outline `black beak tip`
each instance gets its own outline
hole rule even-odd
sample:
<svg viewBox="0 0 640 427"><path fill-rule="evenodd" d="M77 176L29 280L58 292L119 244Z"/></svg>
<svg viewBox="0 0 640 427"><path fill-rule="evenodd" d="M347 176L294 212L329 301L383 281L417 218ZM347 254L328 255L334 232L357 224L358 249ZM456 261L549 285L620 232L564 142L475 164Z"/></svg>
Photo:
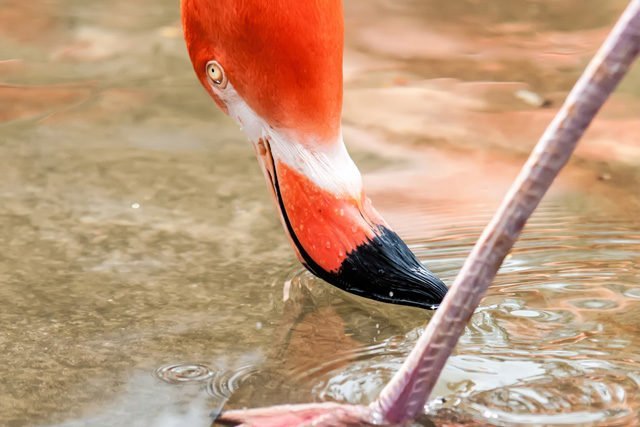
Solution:
<svg viewBox="0 0 640 427"><path fill-rule="evenodd" d="M332 284L348 292L367 298L394 304L412 306L430 310L437 309L447 293L447 288L443 281L419 262L416 257L398 235L385 227L381 227L378 236L360 246L349 254L338 271L334 273L311 271L315 274Z"/></svg>

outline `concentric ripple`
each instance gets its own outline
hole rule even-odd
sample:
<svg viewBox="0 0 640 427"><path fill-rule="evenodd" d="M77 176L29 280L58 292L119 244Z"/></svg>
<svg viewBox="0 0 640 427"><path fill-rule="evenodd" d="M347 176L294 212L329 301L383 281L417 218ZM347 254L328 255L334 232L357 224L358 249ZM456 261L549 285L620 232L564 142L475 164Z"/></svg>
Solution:
<svg viewBox="0 0 640 427"><path fill-rule="evenodd" d="M154 373L156 377L165 382L172 384L197 383L205 382L215 375L213 371L208 366L201 364L188 364L174 364L161 367L157 369Z"/></svg>
<svg viewBox="0 0 640 427"><path fill-rule="evenodd" d="M216 399L224 401L230 398L239 388L243 382L253 375L258 372L257 368L253 365L246 365L234 370L226 371L219 371L215 373L207 384L206 390L210 396Z"/></svg>
<svg viewBox="0 0 640 427"><path fill-rule="evenodd" d="M494 424L511 425L573 425L577 423L588 424L606 423L610 425L629 425L634 423L639 401L639 385L626 375L616 375L615 371L595 370L577 377L555 378L548 380L544 379L478 393L471 396L466 404L470 411L475 411L475 418Z"/></svg>

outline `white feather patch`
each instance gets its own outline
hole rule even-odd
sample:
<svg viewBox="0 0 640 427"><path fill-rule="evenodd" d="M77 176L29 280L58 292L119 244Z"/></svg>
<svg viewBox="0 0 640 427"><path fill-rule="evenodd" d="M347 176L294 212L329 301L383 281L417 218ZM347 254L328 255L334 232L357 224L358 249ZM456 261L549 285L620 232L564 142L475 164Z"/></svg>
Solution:
<svg viewBox="0 0 640 427"><path fill-rule="evenodd" d="M320 187L338 196L351 196L359 199L362 189L362 179L359 171L348 153L343 141L342 133L337 137L337 141L320 141L311 137L299 134L295 129L277 129L272 127L251 108L239 95L230 83L222 90L212 85L214 91L226 105L230 116L239 124L241 129L253 144L257 144L260 139L268 140L275 160L284 162L289 166L307 177Z"/></svg>

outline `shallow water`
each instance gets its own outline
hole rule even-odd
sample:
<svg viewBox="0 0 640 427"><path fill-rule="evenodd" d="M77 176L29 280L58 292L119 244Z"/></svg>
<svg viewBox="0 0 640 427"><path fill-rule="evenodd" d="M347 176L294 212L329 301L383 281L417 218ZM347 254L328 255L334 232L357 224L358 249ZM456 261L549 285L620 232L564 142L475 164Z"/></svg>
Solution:
<svg viewBox="0 0 640 427"><path fill-rule="evenodd" d="M209 413L223 408L327 400L369 403L398 367L419 335L429 314L417 309L377 304L341 292L302 272L287 245L250 147L199 88L184 52L175 1L4 0L0 14L0 245L0 425L91 426L210 426ZM597 150L585 152L536 214L469 325L427 408L432 420L504 425L632 425L640 418L640 350L640 236L638 178L633 144L615 158L592 159ZM478 142L486 154L459 151L469 143L465 135L438 129L424 141L414 137L431 124L408 122L398 114L380 129L373 122L379 104L359 101L389 93L390 80L398 78L403 88L422 85L415 78L451 77L473 83L488 79L522 81L546 94L566 90L598 38L561 53L563 60L542 67L539 55L512 61L519 37L583 37L612 22L622 1L592 13L602 3L531 1L523 16L506 0L485 9L470 1L380 1L347 1L347 136L369 129L383 145L357 143L351 147L377 205L429 266L450 284L521 161L494 135ZM479 58L461 52L459 39L442 52L420 51L420 44L406 43L408 51L398 51L392 40L415 37L413 27L444 37L454 31L476 41L481 35L493 68L472 66ZM474 112L538 111L492 88L479 108L475 98L468 103ZM640 114L635 98L639 93L638 72L623 84L624 95L606 117L619 119ZM449 93L449 110L461 127L470 122L456 114L462 98L458 88L445 85L429 93ZM372 29L404 23L408 32L381 44ZM398 134L437 150L424 152L411 145L398 155ZM464 165L464 161L501 165L487 174ZM614 136L626 141L634 130L621 121ZM456 179L444 171L462 171Z"/></svg>

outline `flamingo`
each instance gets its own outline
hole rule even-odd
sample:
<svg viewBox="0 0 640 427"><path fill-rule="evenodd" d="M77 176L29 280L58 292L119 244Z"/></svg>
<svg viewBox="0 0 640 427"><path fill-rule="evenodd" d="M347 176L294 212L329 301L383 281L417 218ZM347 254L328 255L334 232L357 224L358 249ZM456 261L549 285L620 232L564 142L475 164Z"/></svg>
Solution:
<svg viewBox="0 0 640 427"><path fill-rule="evenodd" d="M346 150L341 131L343 39L342 0L308 1L278 0L235 0L220 2L209 0L182 0L183 27L189 54L199 80L220 107L237 122L253 145L279 212L282 223L299 260L314 275L347 292L375 300L430 309L437 307L448 290L445 284L422 264L374 208L364 192L360 173Z"/></svg>
<svg viewBox="0 0 640 427"><path fill-rule="evenodd" d="M467 322L528 219L572 153L585 130L640 52L640 0L632 1L534 149L500 207L474 247L448 293L444 283L422 265L375 210L363 192L360 174L344 147L340 126L342 91L343 20L341 0L308 1L290 0L182 0L183 27L188 51L198 79L220 108L236 121L253 144L284 225L298 258L313 274L346 291L379 301L428 308L441 305L397 374L369 406L326 403L230 411L223 413L217 420L227 424L250 426L324 426L402 424L418 416Z"/></svg>

